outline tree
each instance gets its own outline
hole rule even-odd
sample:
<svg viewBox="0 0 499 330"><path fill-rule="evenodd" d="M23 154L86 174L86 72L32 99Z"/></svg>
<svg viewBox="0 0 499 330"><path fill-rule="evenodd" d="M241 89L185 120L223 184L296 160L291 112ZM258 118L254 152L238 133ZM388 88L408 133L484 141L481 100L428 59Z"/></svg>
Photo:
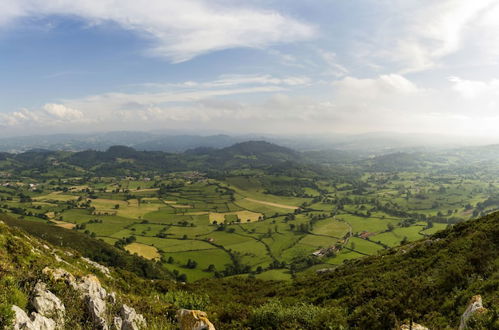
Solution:
<svg viewBox="0 0 499 330"><path fill-rule="evenodd" d="M167 261L168 264L173 264L174 260L175 259L171 256L170 255Z"/></svg>

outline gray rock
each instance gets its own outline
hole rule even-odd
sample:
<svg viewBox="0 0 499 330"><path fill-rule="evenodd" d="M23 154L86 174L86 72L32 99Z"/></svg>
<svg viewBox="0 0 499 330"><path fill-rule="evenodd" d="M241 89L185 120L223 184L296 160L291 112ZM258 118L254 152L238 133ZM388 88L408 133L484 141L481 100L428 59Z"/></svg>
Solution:
<svg viewBox="0 0 499 330"><path fill-rule="evenodd" d="M428 330L430 329L422 325L416 323L412 323L412 325L406 324L402 325L400 328L400 330Z"/></svg>
<svg viewBox="0 0 499 330"><path fill-rule="evenodd" d="M83 276L77 285L78 292L79 291L85 295L89 296L93 298L99 298L103 300L107 299L107 292L101 285L99 280L96 276L92 275Z"/></svg>
<svg viewBox="0 0 499 330"><path fill-rule="evenodd" d="M124 330L138 330L146 327L146 322L144 318L141 314L136 313L135 309L124 304L121 309L120 312L122 322L123 320L121 329Z"/></svg>
<svg viewBox="0 0 499 330"><path fill-rule="evenodd" d="M121 330L123 325L123 321L121 317L116 316L115 318L114 316L113 324L113 328L116 330Z"/></svg>
<svg viewBox="0 0 499 330"><path fill-rule="evenodd" d="M215 330L214 325L208 320L206 312L198 310L193 310L181 309L177 311L176 315L180 330Z"/></svg>
<svg viewBox="0 0 499 330"><path fill-rule="evenodd" d="M460 322L459 330L462 330L467 329L467 323L471 317L473 317L475 314L484 313L488 310L482 306L482 299L480 295L477 295L472 297L464 313L462 314Z"/></svg>
<svg viewBox="0 0 499 330"><path fill-rule="evenodd" d="M33 312L30 317L20 308L15 305L11 307L15 314L12 326L14 330L56 330L56 321Z"/></svg>
<svg viewBox="0 0 499 330"><path fill-rule="evenodd" d="M91 317L95 327L98 329L108 329L107 322L105 318L107 309L105 301L98 297L94 297L86 296L86 302L87 310Z"/></svg>
<svg viewBox="0 0 499 330"><path fill-rule="evenodd" d="M111 304L115 304L117 302L116 293L114 292L110 292L112 293L108 294L108 300Z"/></svg>
<svg viewBox="0 0 499 330"><path fill-rule="evenodd" d="M57 324L62 326L64 322L65 307L61 300L46 288L46 284L42 282L38 282L35 286L33 293L33 297L31 301L32 304L37 313L45 317L51 317L55 319Z"/></svg>

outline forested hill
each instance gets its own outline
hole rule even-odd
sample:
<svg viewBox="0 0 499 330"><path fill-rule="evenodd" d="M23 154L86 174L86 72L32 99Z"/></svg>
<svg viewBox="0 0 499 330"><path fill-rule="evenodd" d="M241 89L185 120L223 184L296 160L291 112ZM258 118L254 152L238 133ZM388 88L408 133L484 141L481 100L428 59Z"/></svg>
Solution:
<svg viewBox="0 0 499 330"><path fill-rule="evenodd" d="M169 153L158 151L140 151L124 146L114 146L105 151L85 150L87 151L74 152L42 150L32 150L19 154L12 154L4 153L0 154L0 160L3 170L15 173L21 173L25 171L35 171L41 174L56 174L60 176L77 171L83 172L88 171L93 174L105 176L128 175L138 171L165 172L172 172L189 170L222 172L228 170L260 169L265 171L278 172L297 171L315 174L325 172L325 168L315 165L296 151L263 141L249 141L236 144L229 147L220 149L204 148L189 150L183 153Z"/></svg>

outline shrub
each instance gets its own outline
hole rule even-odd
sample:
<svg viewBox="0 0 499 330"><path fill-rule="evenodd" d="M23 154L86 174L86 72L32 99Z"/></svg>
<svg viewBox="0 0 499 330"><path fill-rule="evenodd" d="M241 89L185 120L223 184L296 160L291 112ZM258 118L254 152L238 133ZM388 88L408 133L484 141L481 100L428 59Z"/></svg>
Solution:
<svg viewBox="0 0 499 330"><path fill-rule="evenodd" d="M206 309L210 302L207 295L196 294L181 290L177 290L175 291L170 291L166 293L161 296L161 300L174 306L177 308L193 309L197 309L202 310Z"/></svg>
<svg viewBox="0 0 499 330"><path fill-rule="evenodd" d="M297 328L320 329L345 329L347 324L342 312L338 309L321 307L303 303L289 306L285 306L280 301L274 300L254 309L250 317L250 327L257 329L293 329Z"/></svg>

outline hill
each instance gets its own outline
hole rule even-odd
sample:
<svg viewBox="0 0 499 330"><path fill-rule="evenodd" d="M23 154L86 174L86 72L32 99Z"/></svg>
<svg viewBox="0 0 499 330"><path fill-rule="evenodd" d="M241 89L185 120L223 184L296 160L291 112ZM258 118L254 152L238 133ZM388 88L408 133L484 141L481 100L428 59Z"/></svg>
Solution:
<svg viewBox="0 0 499 330"><path fill-rule="evenodd" d="M336 268L327 269L298 278L291 284L263 284L257 281L243 282L239 279L228 279L220 281L209 281L197 284L203 290L214 293L219 290L225 294L215 296L216 311L225 317L223 321L229 323L241 322L257 328L313 328L392 329L409 322L416 322L432 329L457 328L468 303L473 296L482 295L484 305L489 311L474 323L469 321L468 329L499 329L498 313L499 304L499 212L480 219L458 224L429 238L387 250L376 256L350 261Z"/></svg>
<svg viewBox="0 0 499 330"><path fill-rule="evenodd" d="M212 279L183 285L170 280L147 280L123 269L118 265L107 268L81 257L81 253L73 249L53 245L19 230L0 223L0 321L4 327L13 319L12 304L25 312L34 311L40 314L40 308L32 301L41 287L53 294L65 308L64 317L65 326L86 329L94 328L96 320L88 306L88 293L81 295L89 278L105 290L105 312L101 316L107 322L112 322L112 317L131 313L129 307L142 314L149 329L168 329L176 326L173 315L178 308L204 309L218 329L288 329L292 328L315 329L391 329L414 321L432 329L457 328L471 298L479 294L483 299L484 308L467 322L466 329L498 329L499 283L499 212L477 220L461 223L428 238L384 251L380 255L347 262L335 268L322 270L298 277L293 283L261 281L254 278L237 276L224 279ZM66 278L65 286L57 280L57 276ZM135 321L141 323L139 316ZM5 215L3 220L10 221Z"/></svg>
<svg viewBox="0 0 499 330"><path fill-rule="evenodd" d="M252 169L284 171L283 164L290 168L304 168L313 172L322 171L316 166L312 166L299 152L264 141L249 141L235 144L227 148L215 149L206 147L198 148L181 153L170 153L159 151L140 151L128 146L111 146L106 151L88 150L76 152L58 151L52 151L40 149L27 151L19 154L1 153L0 158L2 169L17 174L33 171L43 176L63 176L74 171L86 172L100 176L121 176L131 175L138 172L164 173L191 170L220 172L237 169Z"/></svg>

